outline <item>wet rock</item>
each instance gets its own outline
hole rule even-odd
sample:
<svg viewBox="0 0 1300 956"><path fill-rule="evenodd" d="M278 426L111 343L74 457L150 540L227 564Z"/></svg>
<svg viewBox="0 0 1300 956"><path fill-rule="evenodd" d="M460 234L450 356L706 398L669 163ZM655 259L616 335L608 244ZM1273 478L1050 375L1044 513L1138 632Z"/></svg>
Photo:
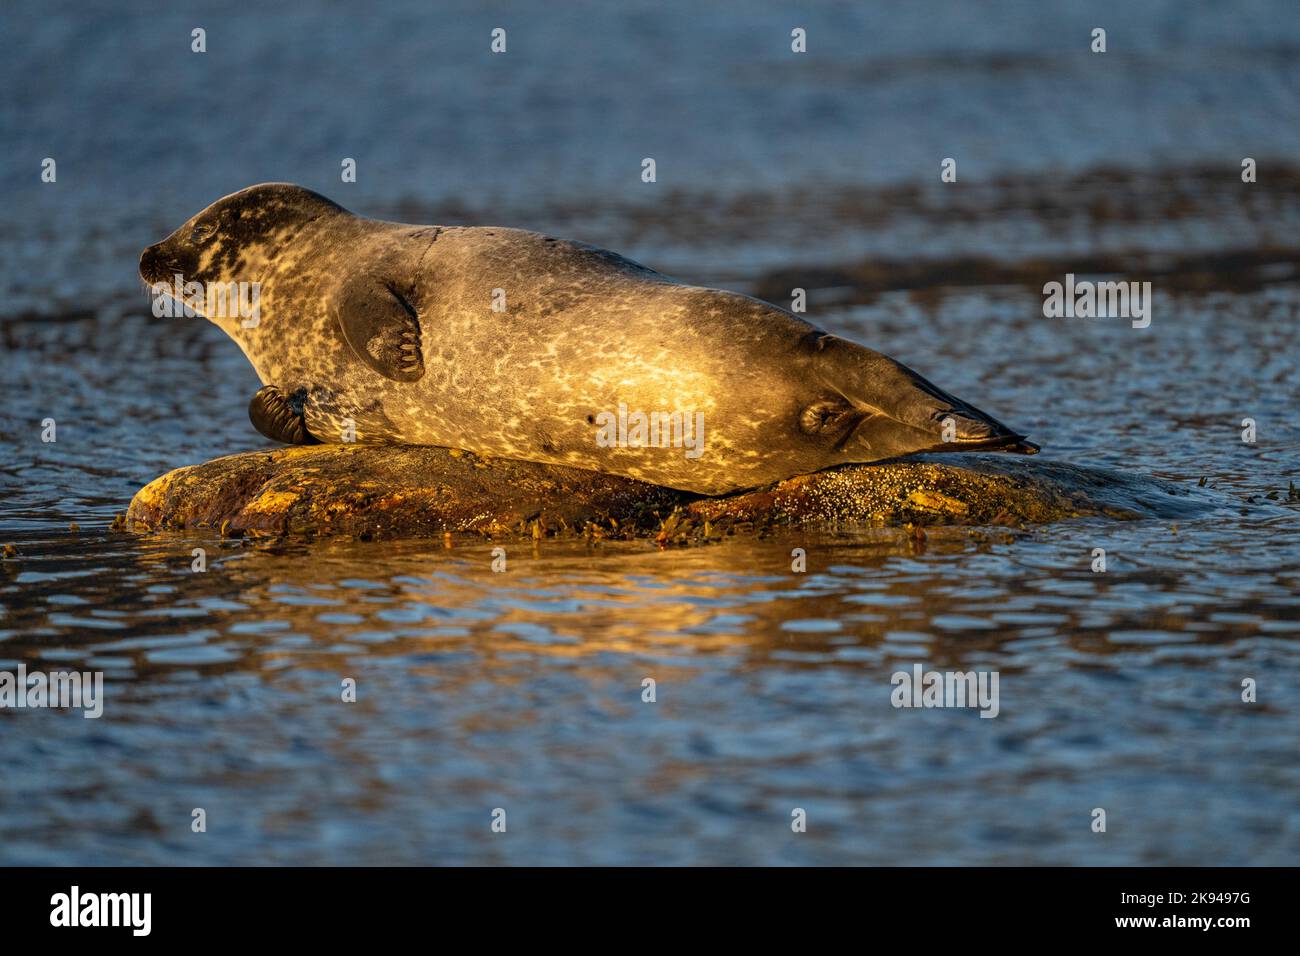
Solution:
<svg viewBox="0 0 1300 956"><path fill-rule="evenodd" d="M1119 519L1180 517L1213 507L1213 497L1173 483L1113 471L1011 456L945 455L927 456L872 465L848 465L786 480L768 489L691 503L690 511L715 520L723 516L790 522L825 521L870 521L888 524L1013 524L1040 523L1081 516L1101 515Z"/></svg>
<svg viewBox="0 0 1300 956"><path fill-rule="evenodd" d="M1017 525L1093 514L1117 518L1180 517L1214 506L1214 493L1111 471L1007 456L941 455L869 465L849 465L786 480L768 488L719 498L706 498L613 475L504 459L487 459L465 452L429 447L358 445L323 445L241 453L174 470L152 482L136 494L126 517L135 530L208 527L226 536L266 534L346 535L364 538L429 536L465 532L494 536L576 534L609 537L652 537L665 544L778 525L831 523Z"/></svg>
<svg viewBox="0 0 1300 956"><path fill-rule="evenodd" d="M658 524L657 513L668 514L684 494L636 481L579 470L501 459L485 459L468 453L433 447L331 444L242 453L171 471L140 490L131 503L127 517L135 529L211 527L230 537L238 533L282 533L339 534L363 537L422 536L461 532L501 535L584 531L591 525L627 535Z"/></svg>

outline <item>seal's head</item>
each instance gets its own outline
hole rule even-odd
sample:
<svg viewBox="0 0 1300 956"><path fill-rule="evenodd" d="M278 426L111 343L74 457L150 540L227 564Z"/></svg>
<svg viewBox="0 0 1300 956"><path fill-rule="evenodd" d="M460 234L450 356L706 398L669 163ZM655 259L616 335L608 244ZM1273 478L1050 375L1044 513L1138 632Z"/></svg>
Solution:
<svg viewBox="0 0 1300 956"><path fill-rule="evenodd" d="M174 297L190 283L198 283L197 295L202 296L204 287L261 281L268 267L309 224L325 217L351 214L327 198L295 184L269 183L252 186L221 198L191 218L164 240L143 250L138 270L146 285ZM220 322L220 316L208 315L211 320Z"/></svg>

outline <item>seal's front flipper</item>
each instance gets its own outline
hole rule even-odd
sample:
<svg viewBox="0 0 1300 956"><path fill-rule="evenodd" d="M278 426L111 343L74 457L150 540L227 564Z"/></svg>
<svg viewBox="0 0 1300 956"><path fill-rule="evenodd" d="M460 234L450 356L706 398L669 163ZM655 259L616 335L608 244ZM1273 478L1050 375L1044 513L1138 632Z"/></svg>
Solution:
<svg viewBox="0 0 1300 956"><path fill-rule="evenodd" d="M361 361L380 374L395 381L408 382L418 380L424 373L420 325L415 310L393 285L367 281L353 283L343 291L339 302L338 321L344 338Z"/></svg>
<svg viewBox="0 0 1300 956"><path fill-rule="evenodd" d="M296 392L287 398L275 385L267 385L257 391L249 403L249 419L260 433L273 440L295 445L316 444L320 442L308 431L305 423L302 402L303 392Z"/></svg>

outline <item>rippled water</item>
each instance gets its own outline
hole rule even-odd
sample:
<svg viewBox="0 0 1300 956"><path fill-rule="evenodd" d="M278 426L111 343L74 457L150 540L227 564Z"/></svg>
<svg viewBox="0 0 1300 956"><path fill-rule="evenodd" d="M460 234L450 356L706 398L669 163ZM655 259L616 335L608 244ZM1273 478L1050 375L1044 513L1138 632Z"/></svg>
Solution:
<svg viewBox="0 0 1300 956"><path fill-rule="evenodd" d="M105 716L0 709L0 863L1293 863L1300 848L1295 690L1300 681L1300 530L1297 347L1300 283L1192 292L1158 285L1152 326L1044 319L1037 290L998 286L886 292L852 307L813 293L813 320L882 349L1035 436L1049 458L1208 485L1222 506L1182 522L1086 519L1029 529L932 529L924 545L894 528L828 528L663 552L647 542L506 542L507 571L491 571L493 542L237 542L196 534L138 535L107 530L139 486L169 468L261 445L243 411L257 380L236 348L208 324L152 320L133 276L137 251L221 192L261 179L296 179L338 196L329 171L367 142L376 167L344 201L359 211L509 208L509 222L616 245L690 280L753 287L768 267L850 263L865 250L936 256L991 250L1003 260L1129 248L1172 250L1291 244L1297 196L1263 179L1249 198L1150 173L1159 156L1236 165L1245 138L1262 154L1295 155L1297 20L1264 3L1224 22L1210 3L1103 8L1116 57L1113 73L1054 52L1092 22L1032 5L1010 13L1004 29L945 4L922 18L830 5L807 15L812 41L829 49L807 82L784 57L787 15L765 5L742 25L715 11L588 8L581 38L529 5L510 34L524 78L472 57L455 31L487 32L489 15L449 17L419 32L420 8L331 27L328 19L213 15L240 35L237 50L210 39L217 76L181 69L161 85L148 49L188 15L30 23L29 48L0 65L6 88L29 92L4 105L5 171L34 180L32 155L60 155L58 193L23 185L4 209L0 537L17 551L0 563L0 668L103 670ZM1001 177L1128 163L1130 218L1083 205L1064 217L1014 198ZM997 670L1001 714L892 708L890 675L917 662L935 670ZM916 154L981 156L960 217L892 189L916 174ZM622 166L657 148L686 168L682 190L649 211L619 183ZM1086 136L1061 126L1081 102L1110 107L1114 122L1085 119ZM352 68L395 43L395 62L428 62L430 71ZM716 183L748 200L693 219ZM250 83L268 90L242 114L216 108ZM281 87L318 67L327 39L336 80ZM789 196L820 183L819 201L794 214ZM879 218L854 219L865 182ZM180 113L184 135L145 121ZM193 808L207 810L208 833L190 832ZM1107 809L1107 833L1090 831L1092 808ZM340 702L340 681L357 680L357 703ZM43 418L57 419L57 443L40 441ZM1244 417L1258 421L1257 443L1240 441ZM807 833L790 831L794 807L808 811ZM1257 681L1258 702L1241 702L1242 679ZM489 830L496 807L507 811L507 834ZM792 549L807 550L807 572L791 571ZM207 571L191 571L194 548L206 549Z"/></svg>

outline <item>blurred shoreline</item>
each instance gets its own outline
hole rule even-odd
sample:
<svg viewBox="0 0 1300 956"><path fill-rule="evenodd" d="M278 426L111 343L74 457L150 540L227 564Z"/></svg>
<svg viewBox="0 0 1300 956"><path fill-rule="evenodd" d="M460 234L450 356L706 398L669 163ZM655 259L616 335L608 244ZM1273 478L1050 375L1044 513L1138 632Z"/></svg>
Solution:
<svg viewBox="0 0 1300 956"><path fill-rule="evenodd" d="M1253 290L1271 284L1300 281L1300 165L1262 166L1258 183L1243 183L1235 167L1171 169L1158 175L1103 168L1058 181L1003 179L976 185L940 184L845 188L832 192L796 190L731 198L669 191L657 204L611 204L599 208L556 201L506 211L410 199L373 209L352 207L359 216L418 224L504 226L531 229L612 249L686 282L734 288L783 305L794 286L827 291L817 299L823 307L871 301L882 292L990 285L1038 286L1067 272L1153 279L1164 293ZM0 322L17 350L15 324L41 320L77 320L99 312L117 315L147 304L134 268L136 237L109 247L120 267L109 281L99 269L82 275L71 265L61 271L66 280L53 286L12 281L0 308ZM45 262L63 256L70 263L104 253L107 236L12 235L2 242L40 250Z"/></svg>

